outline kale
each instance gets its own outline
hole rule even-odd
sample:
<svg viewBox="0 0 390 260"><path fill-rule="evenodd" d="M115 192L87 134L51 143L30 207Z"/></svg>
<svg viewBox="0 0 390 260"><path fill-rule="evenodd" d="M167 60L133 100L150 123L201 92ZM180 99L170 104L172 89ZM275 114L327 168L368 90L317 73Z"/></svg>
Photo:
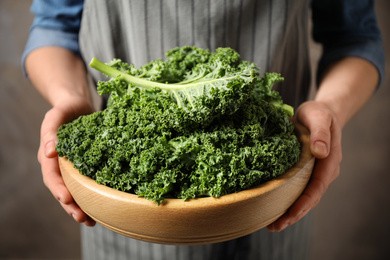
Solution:
<svg viewBox="0 0 390 260"><path fill-rule="evenodd" d="M293 108L283 102L278 92L271 90L274 84L284 80L278 73L265 73L262 78L255 64L242 60L237 52L229 48L219 48L214 52L194 47L185 46L168 51L166 60L156 60L138 68L116 59L106 64L94 58L91 62L90 66L109 76L110 80L98 82L98 94L110 94L109 104L105 110L81 117L59 128L57 150L60 156L66 156L82 174L90 177L98 183L123 191L136 194L159 204L166 198L180 198L185 200L207 196L218 197L254 187L282 174L298 161L300 154L300 145L294 133L294 127L288 117L293 115Z"/></svg>

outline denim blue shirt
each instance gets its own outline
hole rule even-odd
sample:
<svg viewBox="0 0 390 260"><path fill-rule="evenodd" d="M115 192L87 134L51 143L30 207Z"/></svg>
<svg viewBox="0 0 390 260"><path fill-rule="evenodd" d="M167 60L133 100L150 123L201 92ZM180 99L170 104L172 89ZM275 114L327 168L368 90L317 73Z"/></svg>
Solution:
<svg viewBox="0 0 390 260"><path fill-rule="evenodd" d="M65 48L77 54L80 52L78 38L78 34L80 27L84 1L82 0L64 0L60 1L56 0L34 0L31 7L31 11L35 16L33 23L30 29L29 37L22 55L22 65L23 71L26 76L24 65L27 55L37 48L48 46L56 46Z"/></svg>
<svg viewBox="0 0 390 260"><path fill-rule="evenodd" d="M380 77L380 85L384 77L385 71L385 57L382 42L381 32L378 27L374 7L374 0L330 0L326 1L316 0L312 0L313 39L323 45L323 54L318 67L317 78L318 82L324 70L332 63L345 57L353 56L362 58L372 63L378 70ZM46 46L56 46L65 48L79 54L78 34L80 27L84 1L82 0L65 0L61 1L53 0L34 0L30 11L36 16L31 27L29 38L22 57L22 66L24 72L24 61L28 54L35 49Z"/></svg>

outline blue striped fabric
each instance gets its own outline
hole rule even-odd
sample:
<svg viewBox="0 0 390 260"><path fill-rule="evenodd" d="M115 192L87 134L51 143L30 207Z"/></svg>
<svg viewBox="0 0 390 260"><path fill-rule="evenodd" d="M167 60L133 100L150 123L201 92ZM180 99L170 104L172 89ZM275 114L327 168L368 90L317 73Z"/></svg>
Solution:
<svg viewBox="0 0 390 260"><path fill-rule="evenodd" d="M131 259L141 260L145 259L149 260L196 260L200 259L205 260L227 260L231 259L244 260L304 260L310 258L310 242L311 234L310 229L312 217L310 213L298 223L286 229L285 231L273 233L263 229L246 236L226 242L205 245L189 246L182 246L166 245L144 242L121 235L109 230L98 224L94 228L82 226L82 247L83 259L88 260L104 260L108 259L112 260Z"/></svg>

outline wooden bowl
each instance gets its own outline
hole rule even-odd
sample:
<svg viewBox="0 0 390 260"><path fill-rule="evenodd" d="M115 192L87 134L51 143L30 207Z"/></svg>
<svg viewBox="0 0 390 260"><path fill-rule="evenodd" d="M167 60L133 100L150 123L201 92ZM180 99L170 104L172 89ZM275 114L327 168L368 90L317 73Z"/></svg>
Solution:
<svg viewBox="0 0 390 260"><path fill-rule="evenodd" d="M184 201L180 199L167 199L159 206L154 202L141 198L136 195L123 192L98 184L90 178L82 175L74 168L72 163L63 158L59 158L60 169L66 186L81 209L97 222L109 229L126 236L145 241L163 244L182 245L193 245L206 244L225 241L247 235L264 227L278 219L296 200L304 190L310 178L314 163L314 159L309 150L309 133L305 128L295 122L297 135L302 145L302 152L299 162L284 174L257 187L247 190L217 198L208 197Z"/></svg>

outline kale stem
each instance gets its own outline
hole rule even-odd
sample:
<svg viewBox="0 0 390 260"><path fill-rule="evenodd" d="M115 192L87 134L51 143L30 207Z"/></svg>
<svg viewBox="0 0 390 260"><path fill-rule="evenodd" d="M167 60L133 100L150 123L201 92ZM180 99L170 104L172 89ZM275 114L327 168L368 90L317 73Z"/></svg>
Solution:
<svg viewBox="0 0 390 260"><path fill-rule="evenodd" d="M115 78L119 77L119 79L124 81L135 86L150 89L156 87L166 91L170 91L187 89L192 87L196 87L203 83L197 82L188 81L188 83L182 84L184 83L178 84L169 84L156 82L147 80L127 74L116 69L102 62L96 58L93 58L90 63L89 66L95 69L112 78ZM227 82L227 81L236 77L238 77L234 75L229 77L223 78L209 79L202 84L214 84L214 82L223 81Z"/></svg>
<svg viewBox="0 0 390 260"><path fill-rule="evenodd" d="M119 77L119 79L136 86L149 89L156 87L160 88L164 90L170 90L173 88L171 84L167 84L155 82L143 79L127 74L116 69L102 62L96 58L92 58L91 62L90 62L89 66L95 69L112 78L116 78ZM179 88L179 85L175 85L176 88Z"/></svg>

